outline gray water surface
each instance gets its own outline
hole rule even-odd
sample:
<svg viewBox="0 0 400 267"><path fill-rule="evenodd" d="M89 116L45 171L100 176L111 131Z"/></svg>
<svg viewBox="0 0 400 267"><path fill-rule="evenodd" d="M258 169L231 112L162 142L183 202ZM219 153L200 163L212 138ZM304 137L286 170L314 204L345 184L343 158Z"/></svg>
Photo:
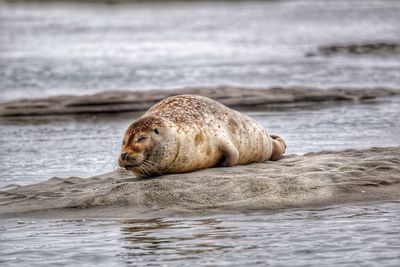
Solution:
<svg viewBox="0 0 400 267"><path fill-rule="evenodd" d="M65 116L59 117L6 119L0 120L0 187L11 183L24 184L39 182L55 176L61 177L80 176L86 177L111 171L117 167L117 161L124 131L140 114L125 114L119 115L114 114L105 116ZM400 145L400 97L395 97L360 103L329 103L279 110L274 110L263 108L244 110L248 115L253 117L265 127L269 133L281 135L287 142L287 154L295 153L299 154L313 151L330 150L340 150L350 148L368 148L374 146L380 147Z"/></svg>
<svg viewBox="0 0 400 267"><path fill-rule="evenodd" d="M66 3L30 3L8 4L0 1L0 101L24 97L39 97L62 94L85 94L111 89L143 90L150 88L170 88L186 86L226 84L241 84L249 86L292 85L312 85L324 88L337 85L363 87L379 86L400 87L400 56L371 56L306 57L307 52L315 52L318 46L335 43L394 42L400 43L400 1L378 1L374 0L332 1L308 1L277 1L185 2L131 3L118 5Z"/></svg>
<svg viewBox="0 0 400 267"><path fill-rule="evenodd" d="M354 205L327 207L322 209L292 210L277 212L256 212L232 214L206 215L187 217L170 217L149 219L115 220L111 219L97 220L48 220L26 219L3 220L0 226L0 263L4 266L58 266L62 265L75 266L234 266L398 266L400 262L400 202L386 202L373 205Z"/></svg>

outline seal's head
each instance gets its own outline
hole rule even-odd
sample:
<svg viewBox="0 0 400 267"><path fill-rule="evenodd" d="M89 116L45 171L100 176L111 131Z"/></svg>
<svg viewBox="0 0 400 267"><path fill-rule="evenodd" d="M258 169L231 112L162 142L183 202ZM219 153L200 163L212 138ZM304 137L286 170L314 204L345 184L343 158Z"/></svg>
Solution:
<svg viewBox="0 0 400 267"><path fill-rule="evenodd" d="M138 176L142 177L159 175L163 174L164 169L174 163L178 153L178 140L175 128L169 125L161 119L154 116L146 116L139 119L130 125L126 131L122 143L122 147L118 162L119 166L124 168L133 172Z"/></svg>

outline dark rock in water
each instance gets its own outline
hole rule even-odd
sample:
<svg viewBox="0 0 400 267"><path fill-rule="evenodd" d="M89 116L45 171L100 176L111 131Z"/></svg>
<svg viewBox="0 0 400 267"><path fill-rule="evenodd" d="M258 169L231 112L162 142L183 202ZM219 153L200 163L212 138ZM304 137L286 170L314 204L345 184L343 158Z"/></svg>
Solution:
<svg viewBox="0 0 400 267"><path fill-rule="evenodd" d="M79 114L110 113L134 111L145 111L157 102L167 97L182 94L195 94L205 96L211 98L231 107L260 106L260 105L277 106L291 105L301 103L305 103L329 101L349 101L368 99L384 96L396 95L400 94L400 90L380 88L359 89L353 88L337 88L323 89L308 87L290 87L252 88L236 86L216 86L214 87L196 87L173 90L131 91L110 91L91 95L77 96L58 96L40 99L19 100L0 104L0 117L27 116L56 115Z"/></svg>
<svg viewBox="0 0 400 267"><path fill-rule="evenodd" d="M26 215L31 216L66 217L129 217L146 215L158 217L160 213L173 214L177 212L194 213L216 211L239 211L309 207L359 201L392 200L400 198L400 147L393 148L373 148L364 150L324 151L316 153L309 153L302 156L290 155L277 162L268 162L225 168L213 168L185 174L174 174L151 178L141 179L134 177L132 173L120 169L113 172L85 179L74 177L64 179L54 178L41 183L0 191L0 215L9 217Z"/></svg>
<svg viewBox="0 0 400 267"><path fill-rule="evenodd" d="M400 43L394 43L378 42L376 43L352 44L334 44L330 45L322 46L318 48L318 52L323 55L327 55L327 56L339 54L363 55L380 55L384 56L389 55L400 55ZM306 56L312 56L315 54L310 53Z"/></svg>

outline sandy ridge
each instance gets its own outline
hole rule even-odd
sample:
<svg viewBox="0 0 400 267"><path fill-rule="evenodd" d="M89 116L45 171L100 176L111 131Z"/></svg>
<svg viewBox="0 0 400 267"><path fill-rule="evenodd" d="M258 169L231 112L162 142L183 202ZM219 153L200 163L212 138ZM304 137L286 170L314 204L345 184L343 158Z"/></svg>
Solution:
<svg viewBox="0 0 400 267"><path fill-rule="evenodd" d="M91 95L75 96L69 96L65 95L39 99L32 99L18 100L5 103L0 103L0 117L27 116L56 115L101 113L111 113L133 111L142 111L146 110L159 101L169 96L183 94L195 94L209 97L231 107L246 106L275 105L305 103L312 102L335 101L357 101L385 96L400 95L400 90L384 88L371 88L367 89L355 88L336 88L324 89L309 87L298 87L300 86L286 87L254 88L235 86L216 86L214 87L189 87L173 90L128 91L109 91Z"/></svg>
<svg viewBox="0 0 400 267"><path fill-rule="evenodd" d="M383 42L352 43L348 44L332 44L318 47L318 52L323 55L329 56L334 55L346 54L351 55L370 55L387 56L400 55L400 44L393 42Z"/></svg>
<svg viewBox="0 0 400 267"><path fill-rule="evenodd" d="M213 168L185 174L169 175L148 179L139 179L122 169L85 179L77 177L65 178L53 178L41 183L0 191L0 216L18 216L22 214L42 212L50 216L62 217L67 216L90 217L131 217L141 214L172 213L179 211L194 213L219 210L232 211L263 210L317 206L359 201L392 200L400 198L400 146L391 148L372 148L364 150L325 151L301 155L290 155L277 162L267 162L227 168Z"/></svg>

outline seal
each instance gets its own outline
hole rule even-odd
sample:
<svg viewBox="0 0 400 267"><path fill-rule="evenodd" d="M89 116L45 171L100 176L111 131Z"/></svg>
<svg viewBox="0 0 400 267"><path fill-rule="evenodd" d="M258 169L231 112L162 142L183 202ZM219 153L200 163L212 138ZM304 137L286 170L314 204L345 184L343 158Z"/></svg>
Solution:
<svg viewBox="0 0 400 267"><path fill-rule="evenodd" d="M121 152L118 161L119 166L131 171L140 177L153 176L171 173L183 173L211 167L220 166L226 167L270 160L279 160L285 151L286 143L281 137L274 135L269 135L265 129L256 121L247 115L231 109L218 102L206 97L194 95L179 95L166 98L153 106L141 117L135 121L129 126L124 135Z"/></svg>

